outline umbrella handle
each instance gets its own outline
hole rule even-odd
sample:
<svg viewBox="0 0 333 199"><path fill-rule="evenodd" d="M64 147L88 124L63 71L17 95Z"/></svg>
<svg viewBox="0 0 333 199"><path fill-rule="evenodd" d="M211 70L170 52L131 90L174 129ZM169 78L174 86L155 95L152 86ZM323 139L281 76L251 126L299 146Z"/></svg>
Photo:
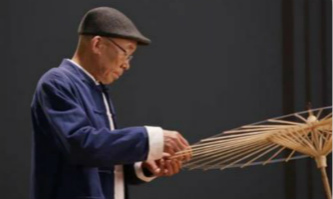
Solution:
<svg viewBox="0 0 333 199"><path fill-rule="evenodd" d="M322 179L326 194L328 199L332 199L331 187L330 186L327 174L326 169L325 167L322 167L320 168L321 172Z"/></svg>

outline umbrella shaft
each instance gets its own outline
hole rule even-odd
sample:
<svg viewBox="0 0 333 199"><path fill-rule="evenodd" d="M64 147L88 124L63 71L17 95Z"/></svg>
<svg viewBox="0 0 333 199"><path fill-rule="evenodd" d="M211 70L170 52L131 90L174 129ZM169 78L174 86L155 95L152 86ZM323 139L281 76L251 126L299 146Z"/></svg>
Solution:
<svg viewBox="0 0 333 199"><path fill-rule="evenodd" d="M326 168L325 167L321 167L320 170L321 170L321 174L323 183L325 190L325 194L326 192L327 199L332 199L331 187L330 186L326 171Z"/></svg>

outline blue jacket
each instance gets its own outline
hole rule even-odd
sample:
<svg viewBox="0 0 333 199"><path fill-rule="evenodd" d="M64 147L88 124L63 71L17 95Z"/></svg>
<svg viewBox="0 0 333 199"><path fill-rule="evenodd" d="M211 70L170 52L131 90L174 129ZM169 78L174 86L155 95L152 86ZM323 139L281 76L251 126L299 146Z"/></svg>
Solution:
<svg viewBox="0 0 333 199"><path fill-rule="evenodd" d="M31 199L113 199L114 191L114 183L113 166L120 164L124 165L125 184L143 182L135 176L133 163L145 160L149 150L147 130L143 127L133 127L121 129L110 130L102 95L102 91L107 95L112 115L115 116L115 112L109 97L103 85L98 85L80 69L68 60L63 60L60 66L52 69L45 73L38 83L31 106L31 113L33 125L32 180Z"/></svg>

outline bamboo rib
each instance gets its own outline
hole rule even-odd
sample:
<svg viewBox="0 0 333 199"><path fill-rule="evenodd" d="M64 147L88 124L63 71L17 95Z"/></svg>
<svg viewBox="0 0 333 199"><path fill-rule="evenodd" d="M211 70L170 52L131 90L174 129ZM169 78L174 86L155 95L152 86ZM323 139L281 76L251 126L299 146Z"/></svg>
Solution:
<svg viewBox="0 0 333 199"><path fill-rule="evenodd" d="M312 156L316 156L317 155L312 152L312 151L305 149L296 143L292 141L286 139L282 137L280 136L282 135L275 135L275 136L271 138L272 142L274 142L282 146L285 146L290 149L296 150L305 154Z"/></svg>
<svg viewBox="0 0 333 199"><path fill-rule="evenodd" d="M253 162L266 154L275 149L279 147L279 145L277 145L268 150L263 153L262 153L248 162L246 163L242 166L240 167L243 168L249 165Z"/></svg>
<svg viewBox="0 0 333 199"><path fill-rule="evenodd" d="M272 119L270 119L267 121L271 122L288 124L297 125L302 125L303 123L294 122L282 120Z"/></svg>
<svg viewBox="0 0 333 199"><path fill-rule="evenodd" d="M233 133L231 134L238 133L253 132L262 133L269 132L273 129L261 129L254 131L256 130L250 129L243 129L239 130L235 130L223 132L226 134ZM220 137L212 137L214 138L209 138L201 140L202 141L209 141L221 139Z"/></svg>
<svg viewBox="0 0 333 199"><path fill-rule="evenodd" d="M247 143L254 143L252 141L252 139L251 142L249 142L250 140L241 140L236 143L232 143L224 144L223 143L217 146L213 147L206 148L199 150L194 151L193 153L197 155L200 155L205 153L206 152L210 152L223 149L230 148L234 148L235 144L239 145L243 145Z"/></svg>
<svg viewBox="0 0 333 199"><path fill-rule="evenodd" d="M307 120L303 117L300 115L296 113L294 115L298 118L305 122L306 124L307 122Z"/></svg>
<svg viewBox="0 0 333 199"><path fill-rule="evenodd" d="M320 118L321 114L323 111L323 109L320 109L317 113L316 118Z"/></svg>
<svg viewBox="0 0 333 199"><path fill-rule="evenodd" d="M221 150L229 147L228 146L227 144L235 144L238 142L245 144L246 144L246 142L241 141L243 134L236 134L238 135L227 136L215 138L213 138L213 140L203 140L204 141L202 145L194 146L190 149L182 153L191 152L189 151L193 152L193 155L201 155L209 154L215 152L220 149ZM313 146L308 142L311 141L307 139L302 136L295 136L293 133L289 134L292 137L296 140L300 142L299 144L304 147L306 145L309 147ZM264 126L265 131L261 132L255 132L247 130L245 131L249 131L251 134L255 135L253 134L259 135L263 133L266 133L267 126ZM249 125L244 127L249 128L251 128L255 130L258 129L257 126L262 127L261 125L253 126ZM218 139L219 139L220 144L223 144L227 147L222 147L219 145L217 145L216 140L215 142L213 141ZM305 132L302 126L298 126L299 129L298 132L302 131ZM233 142L231 142L227 139L235 138L241 138L239 139L232 139ZM281 125L279 126L283 128L290 125ZM296 143L292 143L294 147L295 145L296 147ZM183 154L179 153L178 157L182 155ZM245 136L243 136L244 137L248 136L246 133ZM285 137L285 139L287 138L289 137Z"/></svg>
<svg viewBox="0 0 333 199"><path fill-rule="evenodd" d="M302 135L297 135L297 134L293 132L289 132L288 136L289 135L295 140L303 146L307 146L312 147L310 143L305 138L304 139Z"/></svg>
<svg viewBox="0 0 333 199"><path fill-rule="evenodd" d="M315 129L314 128L313 133L318 135L318 141L319 139L318 146L318 150L320 150L321 151L323 147L323 143L325 140L324 139L324 135L319 131Z"/></svg>
<svg viewBox="0 0 333 199"><path fill-rule="evenodd" d="M284 158L277 158L268 163L269 164L281 163L285 162L285 158L286 160L285 156ZM310 156L304 155L299 155L292 157L291 160L295 160L307 158ZM257 161L256 161L250 164L248 167L252 166L263 165L264 161L259 160ZM232 165L227 168L227 169L234 168L239 168L245 163L238 163L233 165ZM221 166L216 165L210 168L211 169L220 169ZM203 168L198 168L199 170Z"/></svg>
<svg viewBox="0 0 333 199"><path fill-rule="evenodd" d="M295 152L295 151L294 149L286 159L285 161L288 162L291 158Z"/></svg>
<svg viewBox="0 0 333 199"><path fill-rule="evenodd" d="M225 156L221 157L218 159L213 160L209 161L206 167L204 166L203 165L203 169L206 170L215 165L210 165L217 161L221 164L217 164L219 165L223 165L228 162L236 158L241 157L241 156L257 150L258 149L262 148L263 146L261 145L255 145L255 146L247 148L248 149L242 150L240 151L243 153L239 153L235 155L231 153ZM264 147L267 146L267 143L264 144ZM223 161L220 160L222 159Z"/></svg>
<svg viewBox="0 0 333 199"><path fill-rule="evenodd" d="M231 130L225 131L209 138L203 139L186 150L178 152L170 158L180 158L186 154L191 153L193 158L189 161L184 163L184 167L190 169L201 169L205 170L217 168L224 169L234 167L238 167L243 168L248 166L261 164L264 165L277 162L285 161L285 162L302 157L300 153L304 154L313 158L322 166L321 159L325 157L332 152L332 114L331 107L319 108L270 119L264 121L242 126ZM290 153L281 153L285 150L291 150ZM327 183L324 190L327 192Z"/></svg>
<svg viewBox="0 0 333 199"><path fill-rule="evenodd" d="M253 138L250 139L245 139L233 140L227 143L223 142L219 142L218 144L208 145L202 146L204 147L197 146L196 148L194 145L192 149L190 149L178 152L175 156L172 157L177 158L179 157L184 155L182 154L185 154L192 151L193 155L198 155L207 150L208 149L222 149L225 147L232 147L236 144L245 144L253 141ZM222 146L224 147L219 147Z"/></svg>
<svg viewBox="0 0 333 199"><path fill-rule="evenodd" d="M211 159L210 160L209 162L205 162L209 164L213 162L218 161L222 158L227 158L234 155L234 154L238 154L245 153L245 152L253 149L253 148L257 148L261 146L262 146L263 141L259 141L248 145L241 146L237 148L230 151L230 150L220 154L213 157L208 158L207 160ZM214 159L214 158L218 158L219 159Z"/></svg>
<svg viewBox="0 0 333 199"><path fill-rule="evenodd" d="M194 156L200 156L198 157L205 156L207 154L210 156L208 157L212 157L212 154L213 156L215 152L219 154L221 154L221 150L224 149L223 153L222 154L226 151L228 151L228 149L232 149L233 147L229 145L229 146L222 145L218 147L216 147L216 148L205 151L206 150L198 152L194 153L193 152ZM180 157L181 155L181 154L178 156L174 156L176 157Z"/></svg>
<svg viewBox="0 0 333 199"><path fill-rule="evenodd" d="M219 142L225 142L226 139L231 139L231 138L242 139L245 137L249 137L250 136L252 137L253 135L262 134L262 132L251 132L244 135L245 134L234 135L234 134L232 135L219 137L219 139L215 138L216 139L211 139L208 141L214 141L214 143ZM207 142L207 140L202 140L202 143L199 145L195 145L193 146L197 146L210 145L211 143L212 142ZM234 140L236 139L233 139Z"/></svg>
<svg viewBox="0 0 333 199"><path fill-rule="evenodd" d="M313 135L314 140L313 138L315 148L317 149L315 150L319 150L320 148L319 144L320 140L319 135L316 133L315 132L313 129L311 132L311 135Z"/></svg>
<svg viewBox="0 0 333 199"><path fill-rule="evenodd" d="M237 159L239 160L233 162L226 166L221 168L221 170L225 169L230 166L239 162L251 156L264 150L274 145L275 144L269 144L264 148L262 148L253 152L251 151L252 153L248 155L247 155L244 157L240 159Z"/></svg>
<svg viewBox="0 0 333 199"><path fill-rule="evenodd" d="M232 139L232 143L227 139L231 139L231 137L224 136L226 137L219 137L211 139L207 139L203 140L203 145L194 146L194 147L185 152L189 152L192 151L194 156L197 155L202 155L209 154L215 152L220 149L226 149L231 147L231 144L236 144L237 142L246 144L245 143L243 138L243 141L239 139ZM294 140L289 140L288 137L283 136L279 139L283 139L289 141L288 143L295 147L300 147L296 145L298 140L298 145L311 147L313 148L311 144L309 143L309 139L303 136L297 136L293 133L289 134L292 138L296 140L296 143L291 142ZM262 132L267 134L266 129L267 131L267 126L263 127L259 125L256 126L250 125L244 127L249 128L256 130L258 129L261 130L265 129L266 130ZM214 140L219 140L221 145L222 144L224 143L226 147L223 147L214 143L210 143L210 142L214 142ZM253 130L245 130L247 131L254 135L254 134L259 135L263 133L261 132L253 132ZM242 134L237 134L239 135L233 135L234 138L242 138ZM279 127L285 128L283 127L287 126L291 126L289 125L283 125ZM305 132L304 128L297 131L300 132L302 129L304 133ZM278 122L284 122L286 121L280 120ZM315 142L314 142L317 147L317 142ZM274 122L277 120L270 120ZM313 139L316 141L317 137ZM183 154L177 154L180 156ZM238 131L232 131L235 132L240 132ZM296 116L299 114L295 114ZM322 143L321 141L319 144ZM318 113L320 112L319 110Z"/></svg>
<svg viewBox="0 0 333 199"><path fill-rule="evenodd" d="M285 127L279 127L277 128L264 128L252 129L254 128L250 129L247 129L233 130L223 132L226 134L243 133L248 132L254 132L252 131L259 132L263 132L261 133L268 132L274 130L278 130L280 128L287 128ZM210 140L214 138L209 138L211 139L207 139L205 140Z"/></svg>
<svg viewBox="0 0 333 199"><path fill-rule="evenodd" d="M326 118L332 117L332 113L329 114L325 116L325 117L321 119L321 121L324 120L328 119ZM332 119L333 118L331 118L331 119Z"/></svg>
<svg viewBox="0 0 333 199"><path fill-rule="evenodd" d="M215 148L220 145L226 146L231 145L233 145L238 143L247 144L243 142L252 142L255 137L253 136L252 138L248 138L234 139L230 141L221 140L217 142L212 144L210 143L207 144L207 143L195 145L190 149L178 152L175 156L172 157L178 158L180 156L189 152L191 152L194 154L196 154L199 150L199 152L204 150L205 149L210 149ZM260 137L262 137L261 135Z"/></svg>
<svg viewBox="0 0 333 199"><path fill-rule="evenodd" d="M301 135L297 137L297 136L294 137L296 137L300 139L302 144L303 142L305 144L304 147L308 147L313 150L315 150L315 149L311 144L311 140L309 140L307 135L305 135L305 137ZM293 135L294 136L294 134L290 134Z"/></svg>
<svg viewBox="0 0 333 199"><path fill-rule="evenodd" d="M285 149L287 148L283 146L284 147L282 147L268 159L262 164L264 165L269 164L267 163L271 162L271 160L277 156Z"/></svg>
<svg viewBox="0 0 333 199"><path fill-rule="evenodd" d="M247 138L237 139L236 141L236 139L229 141L218 141L219 145L223 145L226 146L233 145L231 146L238 144L246 144L248 142L252 143L255 138L265 139L268 135L267 135L264 137L260 135L261 136L253 136L250 138L245 137ZM216 144L211 144L211 146L205 144L205 145L201 147L200 145L194 146L193 146L191 150L187 150L187 151L191 151L192 150L195 154L195 152L200 151L204 149L215 148Z"/></svg>
<svg viewBox="0 0 333 199"><path fill-rule="evenodd" d="M322 138L324 141L324 143L328 141L328 140L331 135L325 131L321 131L322 133Z"/></svg>
<svg viewBox="0 0 333 199"><path fill-rule="evenodd" d="M330 153L332 152L332 136L329 141L326 142L324 147L323 150L323 154L326 156Z"/></svg>
<svg viewBox="0 0 333 199"><path fill-rule="evenodd" d="M291 125L247 125L240 127L243 128L267 128L271 129L282 128L288 127Z"/></svg>
<svg viewBox="0 0 333 199"><path fill-rule="evenodd" d="M210 162L205 162L205 161L216 158L221 156L224 157L229 157L228 154L230 154L232 155L232 153L228 153L230 151L226 150L228 151L222 151L218 153L215 155L209 154L211 155L202 159L195 159L188 164L186 165L188 166L192 164L194 164L198 162L204 162L206 164L212 163ZM242 145L235 149L233 148L230 149L235 151L232 152L236 152L245 151L249 149L251 149L252 146L256 146L264 141L259 140L256 142L254 142L248 145ZM226 152L227 154L228 155L223 156Z"/></svg>
<svg viewBox="0 0 333 199"><path fill-rule="evenodd" d="M312 109L313 114L314 113L321 110L327 110L333 108L330 106L325 107L320 108ZM293 117L294 115L294 113L286 115L273 118L271 118L277 120L282 118L284 118L282 119ZM266 121L262 121L250 124L248 125L259 125L265 122L269 122L267 119ZM225 132L222 132L222 133L212 136L212 138L214 137L218 137L222 135L223 134L225 134ZM303 112L298 112L298 114L306 114L309 112L307 111L301 111ZM235 128L238 129L240 128Z"/></svg>

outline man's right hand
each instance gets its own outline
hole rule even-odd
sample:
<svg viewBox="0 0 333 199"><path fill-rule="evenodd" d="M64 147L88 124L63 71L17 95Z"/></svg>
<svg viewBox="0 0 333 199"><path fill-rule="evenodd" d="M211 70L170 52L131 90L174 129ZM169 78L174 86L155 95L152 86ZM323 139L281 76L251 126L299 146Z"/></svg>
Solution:
<svg viewBox="0 0 333 199"><path fill-rule="evenodd" d="M164 152L165 152L171 155L171 156L175 154L176 152L188 149L190 149L189 143L187 141L179 132L175 131L163 130L164 136ZM184 155L178 159L182 159L187 161L190 160L191 156L191 153L184 153Z"/></svg>

